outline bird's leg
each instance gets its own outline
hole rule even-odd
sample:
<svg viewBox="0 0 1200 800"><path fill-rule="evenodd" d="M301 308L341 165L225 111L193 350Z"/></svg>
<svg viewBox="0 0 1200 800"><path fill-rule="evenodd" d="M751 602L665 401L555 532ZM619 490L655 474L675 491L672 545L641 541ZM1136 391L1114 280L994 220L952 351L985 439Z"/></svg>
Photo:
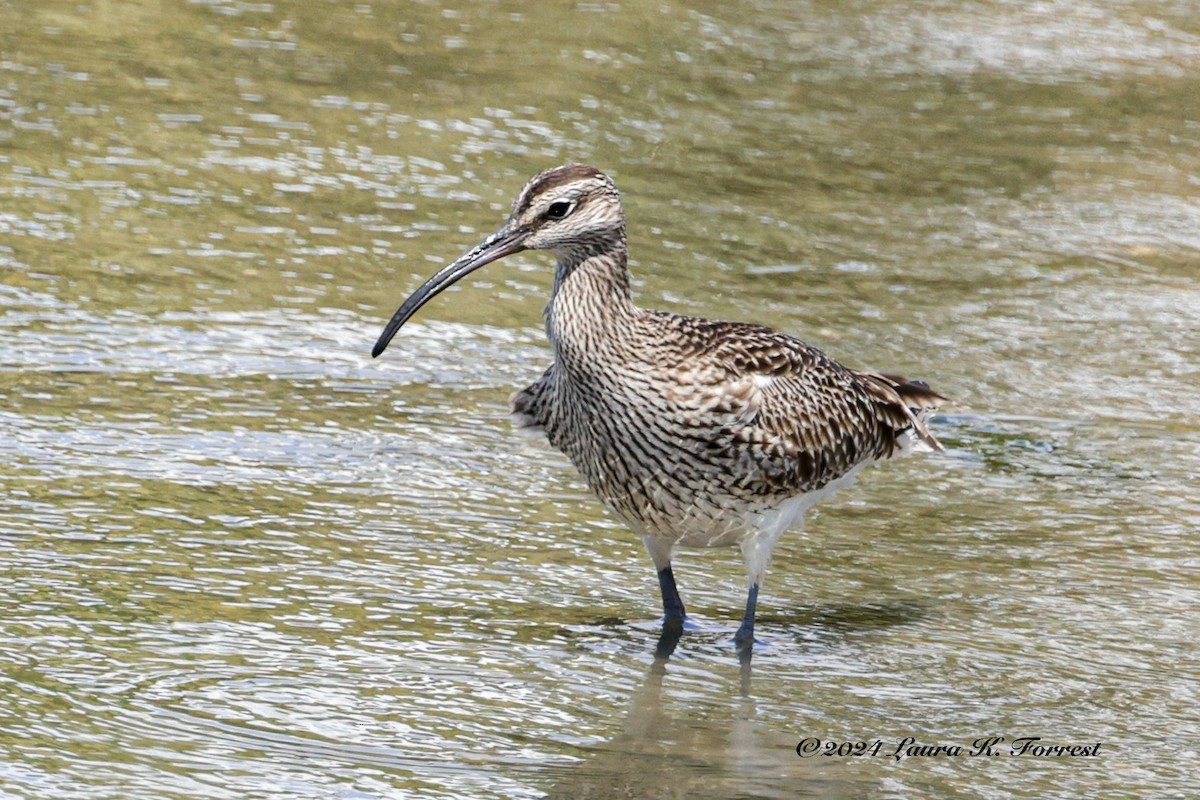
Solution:
<svg viewBox="0 0 1200 800"><path fill-rule="evenodd" d="M734 637L735 645L739 652L747 652L751 650L754 642L754 627L759 584L755 582L750 585L743 620Z"/></svg>
<svg viewBox="0 0 1200 800"><path fill-rule="evenodd" d="M678 637L682 632L686 613L676 585L671 564L673 541L663 537L644 536L643 542L656 567L662 598L664 615L663 634Z"/></svg>
<svg viewBox="0 0 1200 800"><path fill-rule="evenodd" d="M765 578L766 571L773 549L784 530L783 526L772 526L757 529L742 540L741 547L747 570L749 587L743 620L735 635L735 645L739 653L746 654L752 649L754 642L754 631L756 608L759 590Z"/></svg>
<svg viewBox="0 0 1200 800"><path fill-rule="evenodd" d="M671 565L668 565L657 571L663 601L664 619L664 632L671 630L682 631L686 613L675 582Z"/></svg>

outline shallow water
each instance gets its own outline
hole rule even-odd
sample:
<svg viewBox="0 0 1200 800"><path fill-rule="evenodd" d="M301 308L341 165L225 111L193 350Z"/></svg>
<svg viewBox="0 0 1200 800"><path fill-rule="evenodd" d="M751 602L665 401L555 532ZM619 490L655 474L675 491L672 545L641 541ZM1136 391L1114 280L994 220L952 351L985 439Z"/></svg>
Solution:
<svg viewBox="0 0 1200 800"><path fill-rule="evenodd" d="M1200 205L1200 22L1189 3L820 3L500 5L203 2L0 3L0 738L0 798L794 797L1187 797L1195 791L1200 720L1200 554L1195 543L1200 465ZM665 665L655 662L657 585L640 543L599 508L561 455L509 428L505 400L548 362L539 322L551 275L546 257L529 253L490 267L428 306L378 361L368 351L386 318L412 287L496 226L524 179L540 168L578 159L612 173L626 197L639 301L686 313L756 321L796 333L848 363L919 375L956 402L932 423L948 452L872 469L780 546L759 606L762 645L744 676L729 645L744 595L736 551L684 551L675 569L697 622ZM1030 735L1051 744L1102 745L1096 756L1010 756L1012 739ZM796 756L797 743L880 740L875 756ZM892 757L904 739L965 748L959 755ZM968 756L973 740L997 736L999 756Z"/></svg>

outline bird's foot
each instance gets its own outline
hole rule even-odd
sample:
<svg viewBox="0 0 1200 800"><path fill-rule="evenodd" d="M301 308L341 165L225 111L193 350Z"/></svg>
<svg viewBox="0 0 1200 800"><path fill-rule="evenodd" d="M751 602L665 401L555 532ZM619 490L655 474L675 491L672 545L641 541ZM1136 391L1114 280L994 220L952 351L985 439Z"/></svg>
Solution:
<svg viewBox="0 0 1200 800"><path fill-rule="evenodd" d="M736 632L734 639L735 647L739 653L749 653L753 648L756 641L753 633L754 629L753 624L747 625L743 623Z"/></svg>

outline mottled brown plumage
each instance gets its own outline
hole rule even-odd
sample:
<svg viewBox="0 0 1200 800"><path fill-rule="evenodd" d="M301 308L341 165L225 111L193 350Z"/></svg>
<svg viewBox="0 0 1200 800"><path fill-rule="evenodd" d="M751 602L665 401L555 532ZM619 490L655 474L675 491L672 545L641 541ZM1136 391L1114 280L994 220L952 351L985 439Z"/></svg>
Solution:
<svg viewBox="0 0 1200 800"><path fill-rule="evenodd" d="M924 385L894 375L851 370L798 339L758 325L707 320L637 308L630 292L624 215L617 190L609 178L592 167L571 165L548 170L530 180L517 198L507 221L496 233L425 283L396 313L376 345L375 356L421 305L464 275L502 256L525 249L549 249L558 256L554 287L544 320L555 359L540 378L511 398L518 425L544 432L551 444L565 453L606 506L642 536L659 573L668 630L681 628L684 614L670 567L674 546L741 545L751 581L746 613L736 638L740 648L751 646L756 598L772 550L781 533L798 524L809 505L850 482L861 467L908 451L917 440L941 450L923 420L944 399Z"/></svg>

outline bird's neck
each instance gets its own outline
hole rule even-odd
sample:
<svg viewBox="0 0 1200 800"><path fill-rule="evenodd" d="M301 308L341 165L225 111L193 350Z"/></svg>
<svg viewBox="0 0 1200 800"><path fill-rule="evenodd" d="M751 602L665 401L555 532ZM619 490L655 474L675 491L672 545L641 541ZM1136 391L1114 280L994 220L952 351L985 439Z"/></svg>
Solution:
<svg viewBox="0 0 1200 800"><path fill-rule="evenodd" d="M551 300L546 310L546 331L558 358L565 366L586 369L591 362L620 356L621 346L633 328L639 311L633 302L623 236L619 241L604 249L572 251L559 254Z"/></svg>

